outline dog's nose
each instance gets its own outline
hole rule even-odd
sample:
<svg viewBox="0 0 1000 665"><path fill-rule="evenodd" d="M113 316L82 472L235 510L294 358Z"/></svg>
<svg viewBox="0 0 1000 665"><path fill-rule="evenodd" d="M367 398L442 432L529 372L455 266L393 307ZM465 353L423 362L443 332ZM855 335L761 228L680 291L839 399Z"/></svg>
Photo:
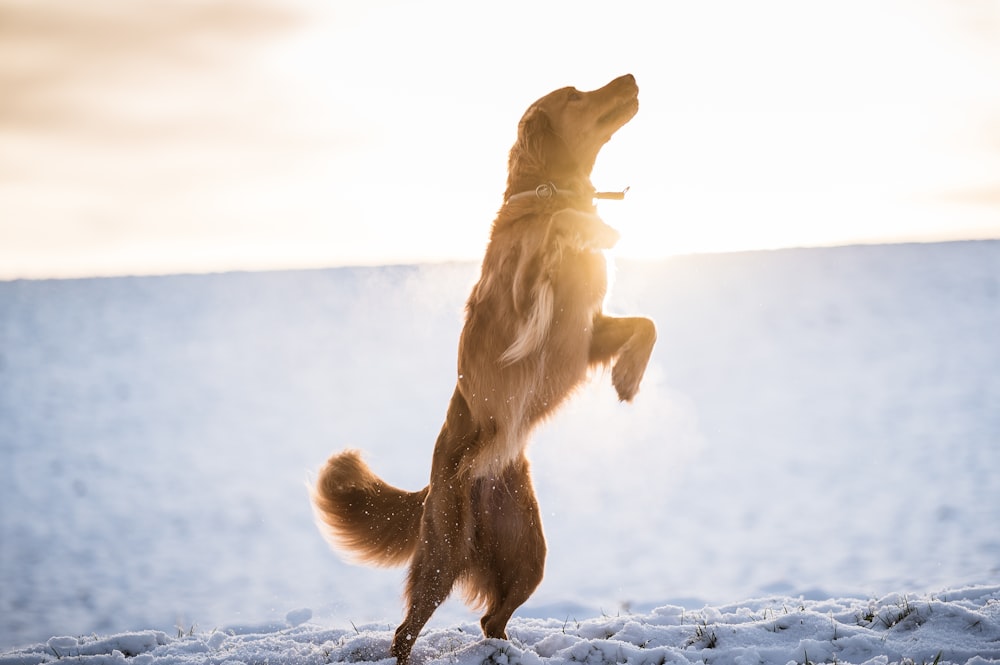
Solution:
<svg viewBox="0 0 1000 665"><path fill-rule="evenodd" d="M605 87L609 89L620 90L626 90L630 89L638 93L638 87L634 76L630 73L621 76L615 79Z"/></svg>

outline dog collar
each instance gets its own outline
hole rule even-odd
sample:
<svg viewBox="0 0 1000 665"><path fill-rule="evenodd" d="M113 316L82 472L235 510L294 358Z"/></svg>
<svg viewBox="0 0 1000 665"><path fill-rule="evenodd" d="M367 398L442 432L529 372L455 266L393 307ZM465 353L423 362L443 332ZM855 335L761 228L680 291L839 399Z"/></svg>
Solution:
<svg viewBox="0 0 1000 665"><path fill-rule="evenodd" d="M540 200L547 200L559 195L573 197L581 195L572 190L558 189L554 183L550 182L546 182L539 185L533 190L521 192L511 195L507 200L508 203L520 199L534 197ZM627 192L631 188L627 187L619 192L599 192L593 189L591 193L591 198L610 200L622 200Z"/></svg>

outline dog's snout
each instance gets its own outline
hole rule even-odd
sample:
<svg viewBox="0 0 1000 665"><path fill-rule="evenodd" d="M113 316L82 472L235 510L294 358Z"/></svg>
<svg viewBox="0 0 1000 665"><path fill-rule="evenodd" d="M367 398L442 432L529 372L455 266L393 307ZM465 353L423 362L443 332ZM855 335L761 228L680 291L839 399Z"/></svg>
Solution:
<svg viewBox="0 0 1000 665"><path fill-rule="evenodd" d="M631 88L638 89L637 83L635 77L630 73L616 78L608 84L608 87L623 88Z"/></svg>
<svg viewBox="0 0 1000 665"><path fill-rule="evenodd" d="M638 88L635 77L630 73L618 77L614 79L601 88L593 92L599 94L621 96L637 97L638 93Z"/></svg>

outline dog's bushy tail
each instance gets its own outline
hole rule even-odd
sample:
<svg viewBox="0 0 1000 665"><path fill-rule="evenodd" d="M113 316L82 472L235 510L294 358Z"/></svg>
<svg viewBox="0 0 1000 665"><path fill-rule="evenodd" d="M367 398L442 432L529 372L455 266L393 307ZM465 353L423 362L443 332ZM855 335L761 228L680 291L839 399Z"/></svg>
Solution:
<svg viewBox="0 0 1000 665"><path fill-rule="evenodd" d="M355 450L348 450L331 457L320 471L315 486L310 488L314 508L320 527L328 541L349 551L358 560L375 565L388 566L404 564L410 559L417 546L424 501L428 492L428 487L416 492L408 492L389 485L376 476Z"/></svg>

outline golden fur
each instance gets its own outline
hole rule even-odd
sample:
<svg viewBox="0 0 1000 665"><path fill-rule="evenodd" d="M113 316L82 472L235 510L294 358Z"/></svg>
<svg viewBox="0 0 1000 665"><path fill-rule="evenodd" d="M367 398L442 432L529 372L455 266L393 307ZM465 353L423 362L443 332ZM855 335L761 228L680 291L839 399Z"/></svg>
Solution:
<svg viewBox="0 0 1000 665"><path fill-rule="evenodd" d="M333 455L320 472L312 497L319 521L332 541L366 562L379 565L410 564L406 590L406 617L396 631L390 652L403 665L419 632L456 583L461 585L469 602L486 610L480 624L486 637L506 638L505 627L511 615L530 595L542 579L546 547L525 451L531 429L566 400L594 366L612 365L611 378L621 400L628 401L636 395L657 334L649 318L614 318L601 312L608 281L603 250L614 245L619 235L596 215L590 174L600 148L638 111L637 88L633 77L627 74L592 92L566 88L552 92L530 106L519 124L517 140L510 153L505 201L494 221L479 280L469 296L458 352L457 384L434 449L429 486L412 493L387 485L372 473L355 450ZM533 192L545 183L558 189L548 199Z"/></svg>

